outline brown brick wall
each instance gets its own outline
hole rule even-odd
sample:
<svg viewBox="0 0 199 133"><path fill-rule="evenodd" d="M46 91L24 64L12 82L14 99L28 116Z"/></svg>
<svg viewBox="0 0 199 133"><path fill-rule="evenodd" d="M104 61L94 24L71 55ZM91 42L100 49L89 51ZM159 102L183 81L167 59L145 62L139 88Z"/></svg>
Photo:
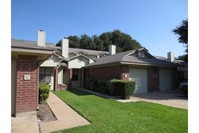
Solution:
<svg viewBox="0 0 199 133"><path fill-rule="evenodd" d="M38 86L38 65L37 56L23 55L18 55L17 66L17 70L16 91L16 113L23 112L31 111L35 111L37 107ZM24 80L24 75L30 75L30 80Z"/></svg>
<svg viewBox="0 0 199 133"><path fill-rule="evenodd" d="M121 68L121 79L124 80L129 80L129 66L125 65L122 65Z"/></svg>
<svg viewBox="0 0 199 133"><path fill-rule="evenodd" d="M128 80L129 78L129 67L127 66L116 65L114 66L99 67L95 68L89 68L85 70L85 75L84 75L86 79L123 79Z"/></svg>

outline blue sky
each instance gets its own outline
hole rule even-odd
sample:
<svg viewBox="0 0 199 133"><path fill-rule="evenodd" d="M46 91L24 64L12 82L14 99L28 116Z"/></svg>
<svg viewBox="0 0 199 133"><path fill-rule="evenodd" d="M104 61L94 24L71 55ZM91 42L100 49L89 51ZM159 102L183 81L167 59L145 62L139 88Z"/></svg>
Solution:
<svg viewBox="0 0 199 133"><path fill-rule="evenodd" d="M61 39L66 36L73 35L81 36L83 33L91 36L95 34L99 35L104 32L112 31L118 29L125 33L129 34L134 39L141 43L142 46L148 49L151 54L155 55L166 56L168 51L174 52L175 57L184 54L185 47L177 41L177 36L171 31L183 21L188 18L188 0L27 0L12 0L12 12L11 16L12 32L11 31L12 38L37 41L37 31L40 29L46 31L46 36L47 42L57 43Z"/></svg>

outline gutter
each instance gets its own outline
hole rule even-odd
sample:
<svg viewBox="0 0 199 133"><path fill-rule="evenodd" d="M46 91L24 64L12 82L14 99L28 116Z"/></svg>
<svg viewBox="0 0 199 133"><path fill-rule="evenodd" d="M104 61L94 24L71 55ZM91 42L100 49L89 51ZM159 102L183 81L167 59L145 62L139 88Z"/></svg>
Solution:
<svg viewBox="0 0 199 133"><path fill-rule="evenodd" d="M129 65L135 65L148 66L158 66L171 67L176 67L179 65L175 64L171 65L164 64L160 64L146 63L136 63L124 62L120 62L120 64Z"/></svg>
<svg viewBox="0 0 199 133"><path fill-rule="evenodd" d="M53 50L51 50L45 49L47 50L43 49L29 49L25 48L27 49L17 48L11 48L12 53L13 52L17 52L30 53L44 54L52 54L53 52Z"/></svg>

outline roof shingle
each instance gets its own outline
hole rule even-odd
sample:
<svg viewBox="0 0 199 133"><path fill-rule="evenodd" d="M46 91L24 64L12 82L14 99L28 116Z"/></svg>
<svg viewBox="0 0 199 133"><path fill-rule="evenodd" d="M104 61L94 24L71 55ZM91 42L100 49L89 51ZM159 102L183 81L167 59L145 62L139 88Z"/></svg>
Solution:
<svg viewBox="0 0 199 133"><path fill-rule="evenodd" d="M176 66L176 64L165 60L161 60L156 58L149 54L150 56L145 58L141 58L134 55L136 54L133 54L137 51L141 51L139 50L144 48L139 48L137 49L136 49L120 53L113 55L100 58L96 60L97 61L93 63L86 66L86 67L90 67L100 65L116 63L129 64L150 65L159 65L172 66Z"/></svg>

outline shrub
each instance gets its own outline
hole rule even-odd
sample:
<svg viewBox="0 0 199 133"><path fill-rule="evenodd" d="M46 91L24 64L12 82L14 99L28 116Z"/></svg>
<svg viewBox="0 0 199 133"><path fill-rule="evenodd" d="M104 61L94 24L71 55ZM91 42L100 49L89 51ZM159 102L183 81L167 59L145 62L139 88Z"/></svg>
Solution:
<svg viewBox="0 0 199 133"><path fill-rule="evenodd" d="M40 103L45 102L48 97L49 97L50 87L49 85L42 83L39 85L39 101Z"/></svg>
<svg viewBox="0 0 199 133"><path fill-rule="evenodd" d="M106 80L102 79L103 80L87 80L86 83L86 87L87 89L102 93L109 94L113 95L111 94L113 94L112 83L111 84L110 80Z"/></svg>
<svg viewBox="0 0 199 133"><path fill-rule="evenodd" d="M106 80L102 79L104 80L88 80L87 83L87 89L102 93L111 95L115 96L119 96L125 99L129 98L134 92L135 88L135 83L133 81L121 80L114 80L116 79L109 81L111 80Z"/></svg>
<svg viewBox="0 0 199 133"><path fill-rule="evenodd" d="M183 86L182 89L182 91L185 97L188 98L188 86Z"/></svg>
<svg viewBox="0 0 199 133"><path fill-rule="evenodd" d="M115 80L111 80L113 87L113 95L117 96L121 96L121 98L126 99L127 99L134 93L135 87L135 82L131 81L123 80L117 80L113 79Z"/></svg>
<svg viewBox="0 0 199 133"><path fill-rule="evenodd" d="M86 80L86 86L85 84L86 88L86 89L90 90L94 90L94 89L96 85L94 84L96 84L95 81L96 80Z"/></svg>
<svg viewBox="0 0 199 133"><path fill-rule="evenodd" d="M110 81L108 80L98 80L98 86L97 86L100 93L111 94L112 94L112 85Z"/></svg>

